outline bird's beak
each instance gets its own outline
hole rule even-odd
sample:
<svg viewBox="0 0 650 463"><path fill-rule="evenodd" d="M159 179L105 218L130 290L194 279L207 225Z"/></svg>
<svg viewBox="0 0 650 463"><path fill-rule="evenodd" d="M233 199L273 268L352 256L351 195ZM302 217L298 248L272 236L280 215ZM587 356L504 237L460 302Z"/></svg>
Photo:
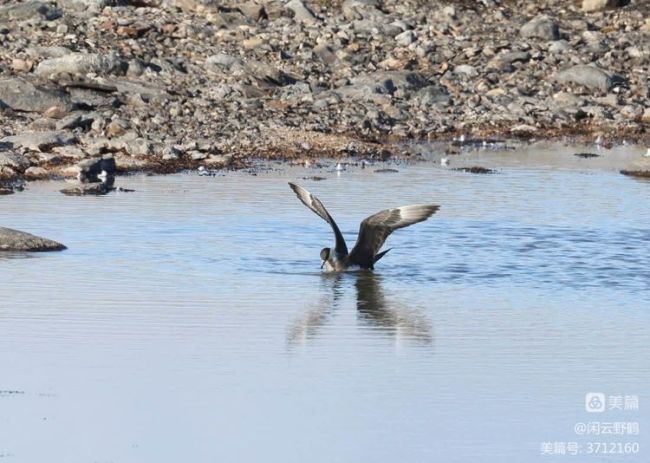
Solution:
<svg viewBox="0 0 650 463"><path fill-rule="evenodd" d="M322 270L326 262L327 261L323 260L320 269L321 267L321 271Z"/></svg>

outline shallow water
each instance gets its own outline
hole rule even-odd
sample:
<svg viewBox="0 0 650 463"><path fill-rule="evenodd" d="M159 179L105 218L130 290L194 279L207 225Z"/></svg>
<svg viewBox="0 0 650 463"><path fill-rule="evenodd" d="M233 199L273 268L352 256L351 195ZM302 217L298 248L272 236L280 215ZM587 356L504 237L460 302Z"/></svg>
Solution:
<svg viewBox="0 0 650 463"><path fill-rule="evenodd" d="M13 462L57 461L76 462L281 461L285 462L432 461L458 462L619 461L648 461L650 361L650 185L604 170L504 167L495 176L454 172L428 163L398 166L399 172L382 174L354 168L342 173L292 168L252 176L240 172L215 178L184 174L163 177L129 176L117 182L137 192L99 197L67 197L57 193L63 183L32 184L27 192L0 199L3 224L64 242L70 250L52 254L0 255L0 459ZM430 221L394 233L386 244L394 249L378 264L375 274L320 275L318 251L333 240L328 225L300 204L286 184L296 180L322 199L352 245L360 219L385 207L429 201L443 206ZM585 393L601 392L609 396L639 396L639 410L585 411ZM576 435L577 422L639 422L640 435ZM639 455L585 455L588 442L640 442ZM540 452L543 442L579 442L583 456L551 457ZM300 180L305 175L324 175L327 181Z"/></svg>

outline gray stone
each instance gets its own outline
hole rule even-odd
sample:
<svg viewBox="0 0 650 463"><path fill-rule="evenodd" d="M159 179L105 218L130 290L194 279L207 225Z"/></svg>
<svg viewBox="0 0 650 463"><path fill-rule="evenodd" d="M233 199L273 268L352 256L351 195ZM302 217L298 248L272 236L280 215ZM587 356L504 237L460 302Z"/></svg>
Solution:
<svg viewBox="0 0 650 463"><path fill-rule="evenodd" d="M629 4L631 0L583 0L582 5L582 10L585 12L590 12L601 11L607 9L617 8Z"/></svg>
<svg viewBox="0 0 650 463"><path fill-rule="evenodd" d="M148 156L152 154L153 150L153 144L148 140L144 138L140 137L135 139L131 140L118 141L127 153L132 156Z"/></svg>
<svg viewBox="0 0 650 463"><path fill-rule="evenodd" d="M416 41L417 39L415 34L412 30L408 30L398 34L395 36L395 40L397 44L403 46L407 46Z"/></svg>
<svg viewBox="0 0 650 463"><path fill-rule="evenodd" d="M114 73L123 74L127 71L127 63L119 59L115 53L112 53L104 55L91 53L71 53L61 57L48 59L40 62L34 71L34 74L49 77L63 73L84 75L90 73L95 73L101 75Z"/></svg>
<svg viewBox="0 0 650 463"><path fill-rule="evenodd" d="M60 243L24 232L8 228L0 227L0 251L26 252L49 251L59 251L67 248Z"/></svg>
<svg viewBox="0 0 650 463"><path fill-rule="evenodd" d="M451 98L446 88L440 85L429 85L417 91L415 95L419 100L421 106L442 105L446 105L451 102Z"/></svg>
<svg viewBox="0 0 650 463"><path fill-rule="evenodd" d="M44 168L35 166L31 166L25 170L24 175L26 179L31 180L45 179L49 177L49 172Z"/></svg>
<svg viewBox="0 0 650 463"><path fill-rule="evenodd" d="M529 52L507 52L496 56L491 60L487 63L487 69L491 69L500 71L505 72L511 72L515 70L512 66L512 63L517 62L526 62L530 60L531 56Z"/></svg>
<svg viewBox="0 0 650 463"><path fill-rule="evenodd" d="M309 8L306 7L304 3L300 0L292 0L286 4L285 7L294 13L294 19L299 22L309 23L313 23L318 22L318 19Z"/></svg>
<svg viewBox="0 0 650 463"><path fill-rule="evenodd" d="M58 121L55 126L56 130L73 130L79 128L86 130L90 129L94 120L94 117L90 115L76 114L71 114Z"/></svg>
<svg viewBox="0 0 650 463"><path fill-rule="evenodd" d="M36 0L33 0L22 3L15 3L0 7L0 18L4 19L21 21L26 20L37 19L54 20L60 18L62 14L60 10L53 6L50 2L45 2Z"/></svg>
<svg viewBox="0 0 650 463"><path fill-rule="evenodd" d="M378 93L393 93L399 89L405 91L418 90L430 84L429 80L421 74L413 71L381 71L373 73L357 76L351 80L352 84L374 85Z"/></svg>
<svg viewBox="0 0 650 463"><path fill-rule="evenodd" d="M72 108L72 104L68 94L62 91L35 85L21 78L0 79L0 101L17 111L34 112L43 112L53 107L60 108L64 113Z"/></svg>
<svg viewBox="0 0 650 463"><path fill-rule="evenodd" d="M557 81L564 83L573 83L581 85L591 89L599 90L604 92L609 91L613 84L613 81L609 74L594 66L586 65L576 65L557 74Z"/></svg>
<svg viewBox="0 0 650 463"><path fill-rule="evenodd" d="M35 47L30 47L25 50L30 57L42 60L42 59L46 59L60 57L73 53L73 51L68 48L61 46L33 46Z"/></svg>
<svg viewBox="0 0 650 463"><path fill-rule="evenodd" d="M463 75L469 77L475 77L479 74L475 67L470 65L463 64L463 65L456 66L453 71L454 74Z"/></svg>
<svg viewBox="0 0 650 463"><path fill-rule="evenodd" d="M259 21L259 20L267 17L267 15L264 6L254 2L249 1L241 4L236 7L241 11L243 15L255 21Z"/></svg>
<svg viewBox="0 0 650 463"><path fill-rule="evenodd" d="M101 196L105 195L114 190L114 178L111 178L110 181L98 183L90 184L84 184L66 188L60 190L61 193L67 196Z"/></svg>
<svg viewBox="0 0 650 463"><path fill-rule="evenodd" d="M391 95L398 91L405 92L409 92L416 91L431 84L423 75L410 71L380 71L373 73L360 75L352 79L349 85L346 85L336 89L336 94L346 100L373 102L377 104L383 104L387 103Z"/></svg>
<svg viewBox="0 0 650 463"><path fill-rule="evenodd" d="M321 61L322 61L326 64L334 64L338 59L332 48L326 44L320 44L313 48L314 54L319 57Z"/></svg>
<svg viewBox="0 0 650 463"><path fill-rule="evenodd" d="M0 151L0 169L6 167L10 168L15 171L23 171L29 167L30 163L25 156L11 151Z"/></svg>
<svg viewBox="0 0 650 463"><path fill-rule="evenodd" d="M298 80L274 66L265 62L252 60L246 64L246 68L250 75L268 84L280 86L295 84Z"/></svg>
<svg viewBox="0 0 650 463"><path fill-rule="evenodd" d="M57 2L61 7L81 11L89 10L95 12L99 12L103 8L112 2L109 0L57 0Z"/></svg>
<svg viewBox="0 0 650 463"><path fill-rule="evenodd" d="M242 60L234 56L224 53L218 53L220 54L213 55L207 58L205 63L208 68L212 67L221 70L229 70L235 66L243 66Z"/></svg>
<svg viewBox="0 0 650 463"><path fill-rule="evenodd" d="M0 142L9 143L15 147L25 148L36 151L47 151L54 147L68 145L76 143L77 139L73 134L65 131L47 131L45 132L27 132L3 138Z"/></svg>
<svg viewBox="0 0 650 463"><path fill-rule="evenodd" d="M379 9L381 2L378 0L345 0L341 6L344 17L348 20L359 20L371 18L382 17L386 15Z"/></svg>
<svg viewBox="0 0 650 463"><path fill-rule="evenodd" d="M559 28L556 22L548 16L544 15L541 15L534 18L524 25L520 30L520 32L523 37L534 38L538 38L546 40L557 40L560 39Z"/></svg>
<svg viewBox="0 0 650 463"><path fill-rule="evenodd" d="M566 40L557 40L549 43L548 50L549 53L558 54L566 53L572 49L572 48Z"/></svg>

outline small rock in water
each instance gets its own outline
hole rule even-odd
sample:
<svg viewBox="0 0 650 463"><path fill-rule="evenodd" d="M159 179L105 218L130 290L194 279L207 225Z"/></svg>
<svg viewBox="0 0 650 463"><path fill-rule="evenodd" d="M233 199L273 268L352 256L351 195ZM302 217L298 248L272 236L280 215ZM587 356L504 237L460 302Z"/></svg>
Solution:
<svg viewBox="0 0 650 463"><path fill-rule="evenodd" d="M57 251L66 249L66 247L60 243L24 232L7 228L0 227L0 251L30 252L53 251Z"/></svg>
<svg viewBox="0 0 650 463"><path fill-rule="evenodd" d="M627 176L646 179L650 179L650 170L621 170L620 173Z"/></svg>
<svg viewBox="0 0 650 463"><path fill-rule="evenodd" d="M316 176L307 176L302 178L305 180L320 181L326 180L326 177Z"/></svg>
<svg viewBox="0 0 650 463"><path fill-rule="evenodd" d="M470 167L461 167L452 169L452 170L475 174L490 174L497 173L497 171L495 170L482 167L478 166L472 166Z"/></svg>
<svg viewBox="0 0 650 463"><path fill-rule="evenodd" d="M82 184L78 186L71 187L60 190L61 193L67 196L102 196L107 194L110 192L115 190L114 186L114 177L110 177L105 182L89 184Z"/></svg>
<svg viewBox="0 0 650 463"><path fill-rule="evenodd" d="M586 158L584 159L591 158L600 157L600 155L595 153L589 153L585 152L583 153L574 153L574 156L581 158Z"/></svg>
<svg viewBox="0 0 650 463"><path fill-rule="evenodd" d="M381 169L377 169L373 171L376 173L396 173L400 172L396 169L390 168L383 168Z"/></svg>

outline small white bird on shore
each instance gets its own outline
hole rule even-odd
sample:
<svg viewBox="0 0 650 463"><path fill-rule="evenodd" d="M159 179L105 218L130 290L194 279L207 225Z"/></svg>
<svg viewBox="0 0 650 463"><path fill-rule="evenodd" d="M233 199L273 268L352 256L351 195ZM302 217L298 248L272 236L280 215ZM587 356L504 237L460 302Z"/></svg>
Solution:
<svg viewBox="0 0 650 463"><path fill-rule="evenodd" d="M602 143L602 136L600 135L598 135L595 141L596 146L597 145L601 145Z"/></svg>
<svg viewBox="0 0 650 463"><path fill-rule="evenodd" d="M449 164L449 158L448 158L444 157L446 158L441 158L440 163L443 166L448 166Z"/></svg>
<svg viewBox="0 0 650 463"><path fill-rule="evenodd" d="M650 149L649 147L644 155L643 153L643 157L650 158Z"/></svg>
<svg viewBox="0 0 650 463"><path fill-rule="evenodd" d="M345 169L343 165L339 162L338 162L335 168L336 171L339 172L344 171Z"/></svg>

